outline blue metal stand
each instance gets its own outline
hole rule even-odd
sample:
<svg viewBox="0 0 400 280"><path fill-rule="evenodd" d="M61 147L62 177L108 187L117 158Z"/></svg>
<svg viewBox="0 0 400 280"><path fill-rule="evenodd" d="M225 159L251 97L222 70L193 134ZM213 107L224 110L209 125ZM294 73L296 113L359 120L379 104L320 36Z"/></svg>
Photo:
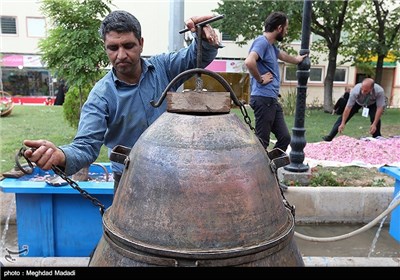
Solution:
<svg viewBox="0 0 400 280"><path fill-rule="evenodd" d="M389 230L390 235L397 241L400 242L400 207L398 206L392 211L391 216L391 220ZM379 168L379 171L387 174L395 178L394 193L394 197L399 194L400 190L400 167L390 166L383 166Z"/></svg>
<svg viewBox="0 0 400 280"><path fill-rule="evenodd" d="M95 248L102 234L102 219L99 208L94 205L90 200L84 198L79 192L68 185L55 187L44 182L32 181L25 177L43 176L44 171L35 167L33 174L23 176L17 179L9 178L0 181L0 191L7 193L15 193L16 201L18 248L8 248L17 251L27 247L28 253L20 256L31 257L88 257ZM106 208L112 205L114 190L114 182L86 182L77 182L80 188L86 191L92 196L98 199ZM99 166L90 165L89 172L99 173L104 172ZM109 163L103 165L111 172Z"/></svg>

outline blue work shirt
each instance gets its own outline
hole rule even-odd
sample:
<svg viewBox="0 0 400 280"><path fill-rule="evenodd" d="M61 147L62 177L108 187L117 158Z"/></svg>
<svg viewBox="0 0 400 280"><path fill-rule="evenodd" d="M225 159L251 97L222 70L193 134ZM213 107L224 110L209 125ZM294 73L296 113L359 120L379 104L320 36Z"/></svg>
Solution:
<svg viewBox="0 0 400 280"><path fill-rule="evenodd" d="M270 44L265 36L258 36L253 42L249 50L249 54L252 50L257 53L259 57L257 64L258 71L262 75L270 71L273 76L273 80L267 84L263 85L259 83L251 76L251 96L262 96L267 97L278 98L279 93L280 81L280 76L278 60L279 50L274 44Z"/></svg>
<svg viewBox="0 0 400 280"><path fill-rule="evenodd" d="M175 52L160 54L147 59L141 58L142 73L138 84L128 84L117 79L113 68L100 80L95 84L82 108L77 133L71 144L60 146L66 157L65 174L71 175L96 161L103 143L108 148L109 154L115 146L120 145L131 148L142 134L160 115L166 111L167 105L165 100L159 107L153 107L150 103L151 99L157 102L168 85L178 74L197 67L197 40L195 39L188 47ZM211 63L218 53L217 48L202 39L202 61L199 67L204 68ZM111 162L112 171L122 173L123 169L123 164ZM183 81L172 86L170 91L176 91Z"/></svg>

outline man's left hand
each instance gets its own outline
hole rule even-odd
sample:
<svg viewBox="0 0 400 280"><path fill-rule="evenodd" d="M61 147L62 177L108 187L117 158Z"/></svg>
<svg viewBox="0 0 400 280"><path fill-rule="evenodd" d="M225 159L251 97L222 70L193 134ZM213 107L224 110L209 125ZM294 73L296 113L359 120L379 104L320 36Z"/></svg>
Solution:
<svg viewBox="0 0 400 280"><path fill-rule="evenodd" d="M220 46L219 38L214 29L208 24L206 24L202 29L202 38L206 39L210 44L216 47ZM213 15L208 15L210 16L194 16L189 19L185 21L185 23L188 29L192 32L196 32L196 24L197 24L210 19L214 17Z"/></svg>

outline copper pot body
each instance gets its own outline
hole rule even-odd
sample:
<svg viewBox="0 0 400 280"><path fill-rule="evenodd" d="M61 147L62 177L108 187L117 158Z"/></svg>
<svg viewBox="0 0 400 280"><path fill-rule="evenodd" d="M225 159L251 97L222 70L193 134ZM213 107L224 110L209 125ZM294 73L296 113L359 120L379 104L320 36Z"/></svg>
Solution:
<svg viewBox="0 0 400 280"><path fill-rule="evenodd" d="M303 260L294 240L294 217L284 204L275 174L271 170L269 157L259 141L249 127L234 114L197 115L181 114L166 112L143 133L131 150L125 164L125 168L111 207L107 209L103 216L104 233L90 261L89 266L304 266Z"/></svg>

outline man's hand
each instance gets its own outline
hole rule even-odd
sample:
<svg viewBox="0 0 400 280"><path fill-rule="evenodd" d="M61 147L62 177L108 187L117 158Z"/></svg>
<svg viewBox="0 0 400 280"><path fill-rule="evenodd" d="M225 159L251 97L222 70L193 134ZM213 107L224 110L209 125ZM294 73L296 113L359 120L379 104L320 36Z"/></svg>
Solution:
<svg viewBox="0 0 400 280"><path fill-rule="evenodd" d="M376 125L372 124L371 124L369 132L372 136L376 131L377 129Z"/></svg>
<svg viewBox="0 0 400 280"><path fill-rule="evenodd" d="M53 165L65 166L65 156L63 152L55 146L52 142L45 140L24 140L23 144L28 147L33 149L27 149L24 154L26 158L28 158L31 162L35 162L37 166L44 170L50 170Z"/></svg>
<svg viewBox="0 0 400 280"><path fill-rule="evenodd" d="M297 63L295 64L297 64L301 63L304 59L304 58L308 56L308 54L303 54L305 55L297 55L295 59L296 59Z"/></svg>
<svg viewBox="0 0 400 280"><path fill-rule="evenodd" d="M345 125L346 124L341 124L338 128L338 131L341 135L343 131L344 131Z"/></svg>
<svg viewBox="0 0 400 280"><path fill-rule="evenodd" d="M212 27L208 24L206 24L202 29L202 38L206 39L210 44L216 47L220 47L220 44L218 36ZM196 32L196 24L203 22L212 18L216 16L212 15L209 15L207 16L194 16L189 19L185 21L185 23L188 29L192 32Z"/></svg>
<svg viewBox="0 0 400 280"><path fill-rule="evenodd" d="M267 84L273 80L273 76L271 72L268 72L262 75L261 76L262 82L260 83L264 85Z"/></svg>

